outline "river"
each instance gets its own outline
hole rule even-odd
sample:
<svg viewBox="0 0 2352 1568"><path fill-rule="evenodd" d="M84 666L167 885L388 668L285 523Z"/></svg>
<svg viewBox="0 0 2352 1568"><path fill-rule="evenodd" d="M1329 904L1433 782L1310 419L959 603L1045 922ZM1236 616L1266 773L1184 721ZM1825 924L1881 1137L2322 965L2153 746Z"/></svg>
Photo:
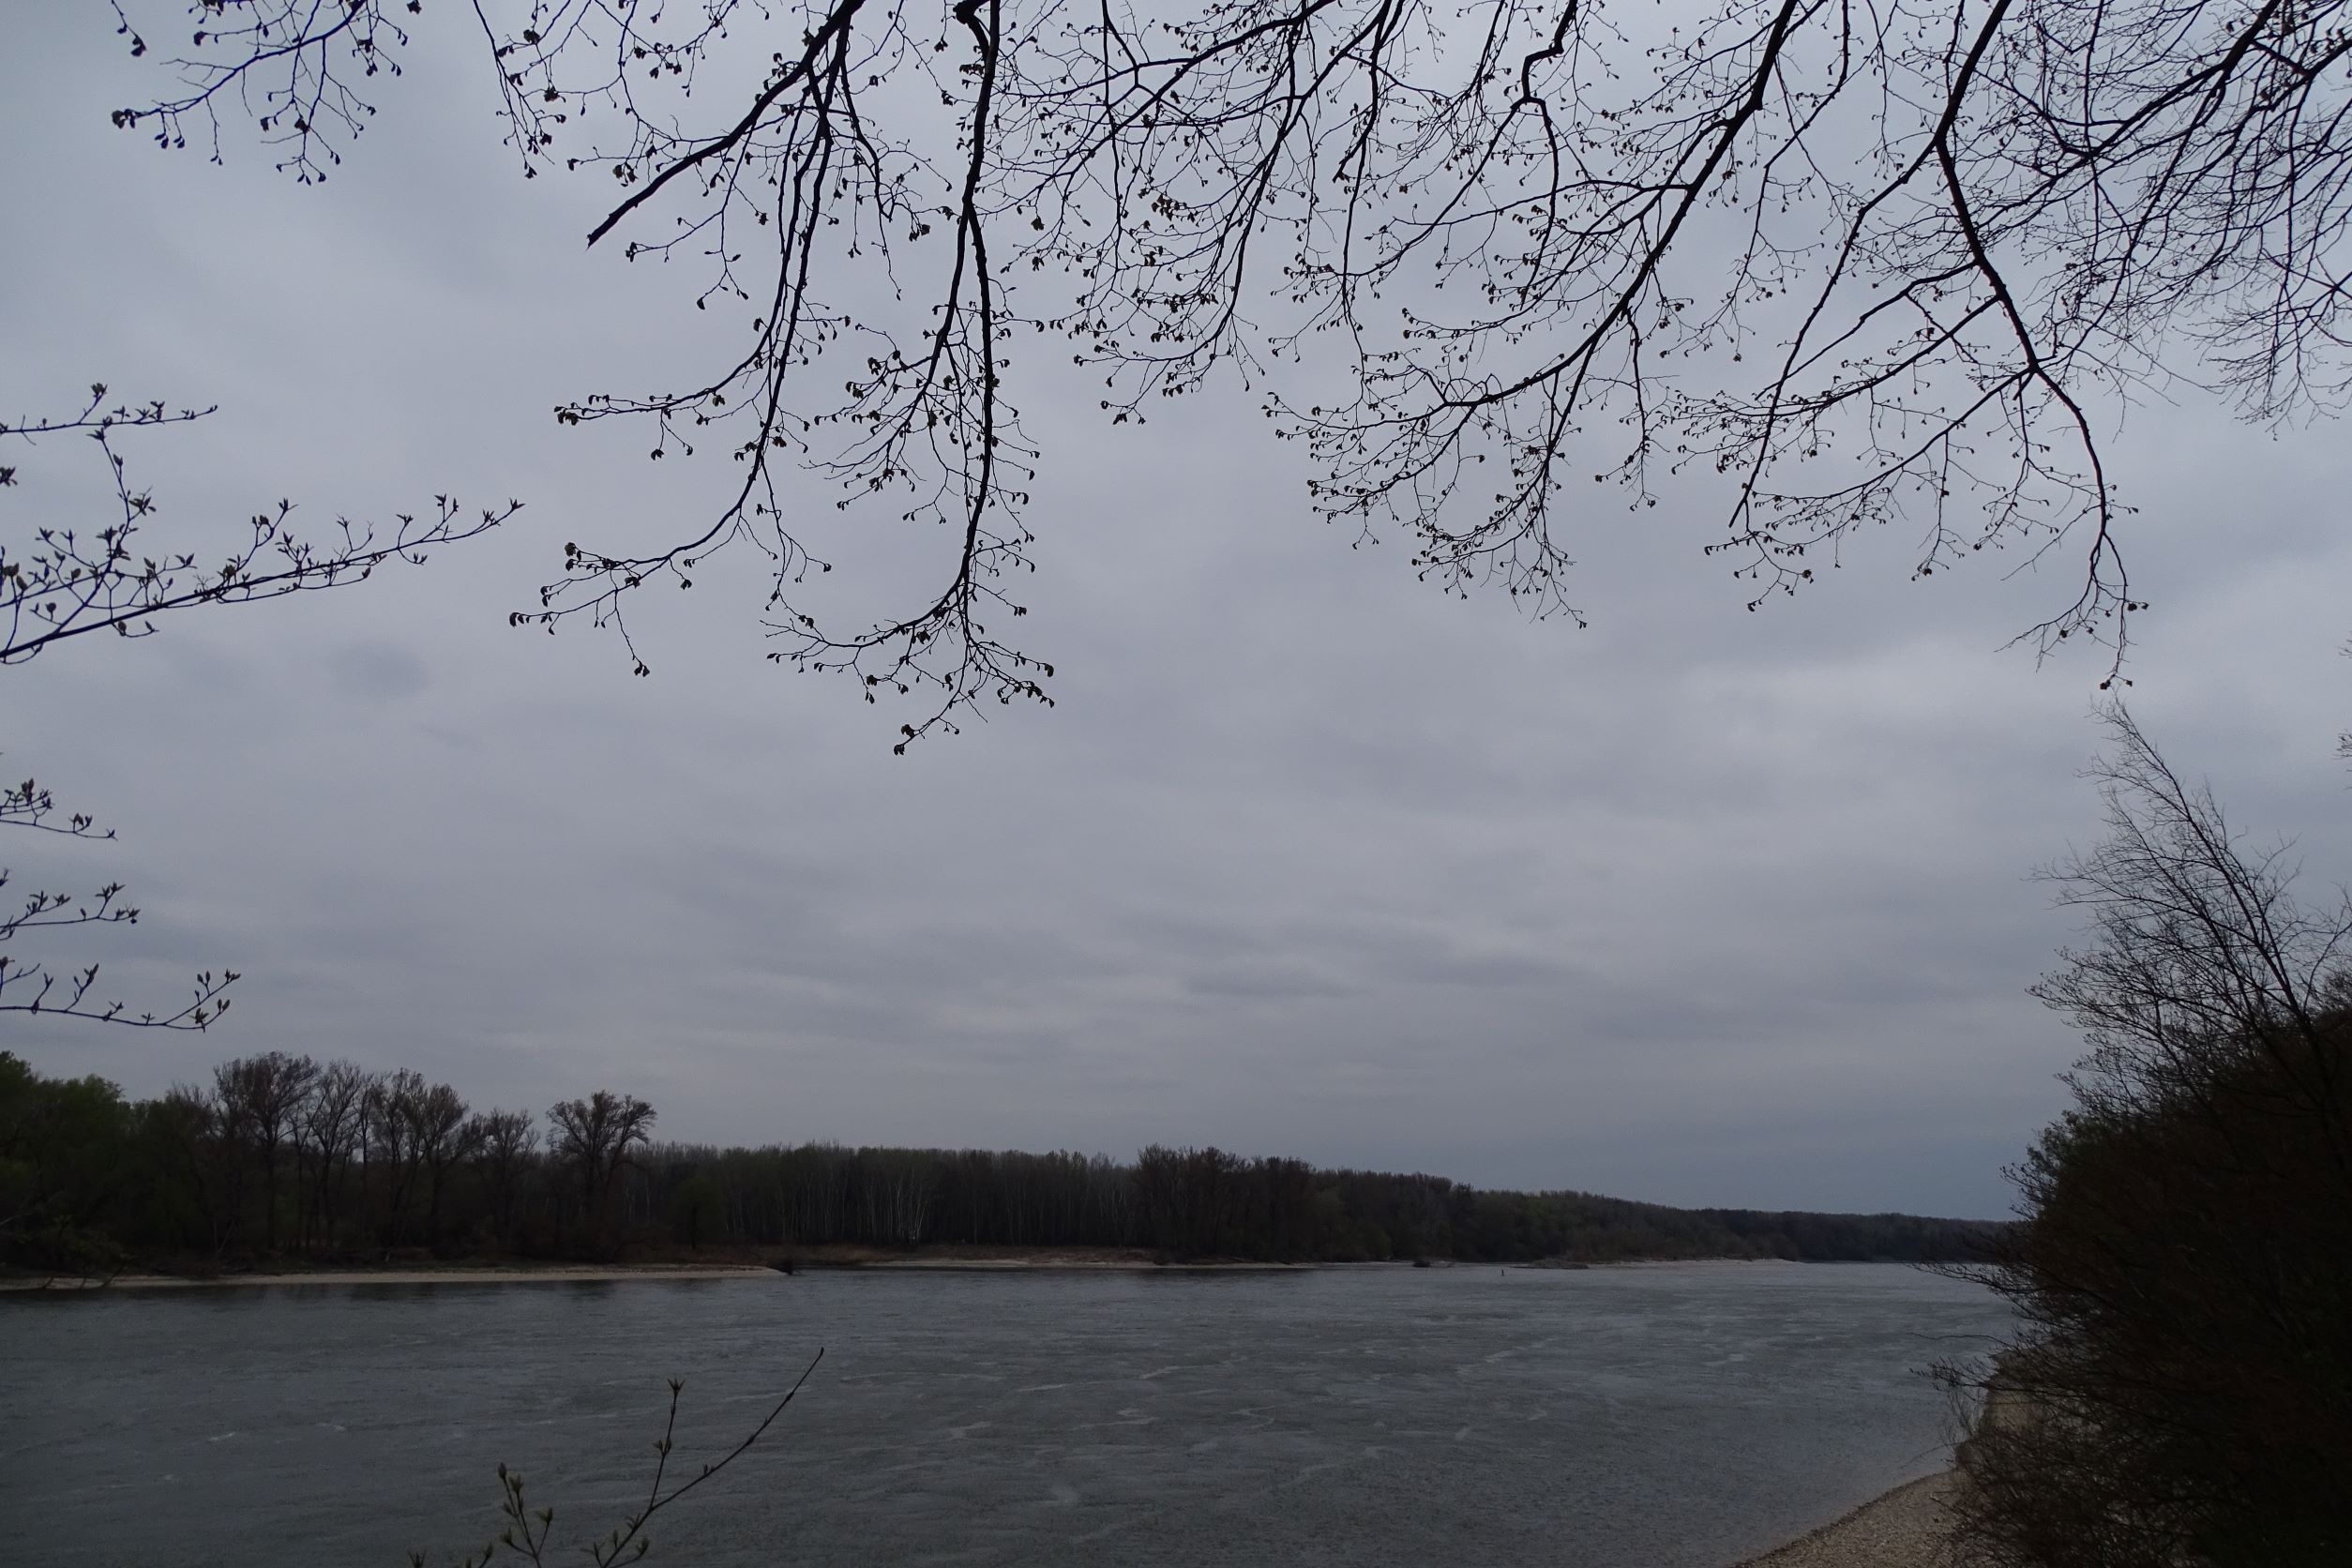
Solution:
<svg viewBox="0 0 2352 1568"><path fill-rule="evenodd" d="M1559 1565L1562 1568L1723 1568L1943 1462L1948 1419L1924 1365L1983 1349L2007 1311L1982 1289L1893 1265L1696 1264L1551 1272L1470 1267L1212 1274L810 1272L792 1277L611 1283L302 1286L0 1298L0 1504L20 1559L49 1568L400 1568L418 1547L437 1565L496 1533L498 1461L523 1471L533 1503L556 1507L557 1562L641 1501L672 1376L685 1380L673 1472L689 1475L745 1433L821 1346L823 1363L761 1446L655 1522L653 1563L736 1568L753 1564Z"/></svg>

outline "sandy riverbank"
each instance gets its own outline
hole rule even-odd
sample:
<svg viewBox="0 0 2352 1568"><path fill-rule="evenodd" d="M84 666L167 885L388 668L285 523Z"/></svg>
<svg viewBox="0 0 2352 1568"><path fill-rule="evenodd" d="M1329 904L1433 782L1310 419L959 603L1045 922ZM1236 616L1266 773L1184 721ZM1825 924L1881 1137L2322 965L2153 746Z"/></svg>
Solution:
<svg viewBox="0 0 2352 1568"><path fill-rule="evenodd" d="M862 1269L956 1273L1073 1271L1091 1272L1188 1273L1199 1272L1294 1273L1313 1270L1330 1265L1246 1261L1229 1262L1157 1262L1148 1259L1083 1257L971 1258L930 1258L919 1256L849 1265ZM822 1263L814 1263L811 1268L828 1267Z"/></svg>
<svg viewBox="0 0 2352 1568"><path fill-rule="evenodd" d="M774 1270L757 1265L705 1265L584 1266L460 1265L439 1268L328 1269L295 1271L257 1271L205 1276L128 1274L106 1277L23 1275L0 1280L0 1291L192 1289L309 1285L539 1283L776 1277Z"/></svg>
<svg viewBox="0 0 2352 1568"><path fill-rule="evenodd" d="M1736 1568L1958 1568L1952 1548L1947 1503L1961 1480L1957 1470L1947 1470L1899 1486L1833 1522L1772 1551L1740 1564Z"/></svg>
<svg viewBox="0 0 2352 1568"><path fill-rule="evenodd" d="M1297 1273L1317 1270L1405 1270L1417 1266L1405 1261L1287 1263L1246 1260L1168 1261L1136 1248L1026 1248L977 1245L939 1246L908 1253L858 1244L832 1244L801 1249L790 1256L791 1269L779 1263L745 1261L739 1252L732 1260L612 1265L499 1262L400 1263L380 1266L276 1267L202 1274L130 1272L106 1276L0 1274L0 1292L310 1285L596 1282L651 1279L773 1278L779 1271L844 1269L952 1273L1075 1272L1193 1273L1211 1272ZM1777 1263L1777 1259L1689 1259L1500 1265L1510 1272L1572 1269L1631 1269L1752 1268ZM1498 1266L1446 1259L1419 1266L1472 1271Z"/></svg>
<svg viewBox="0 0 2352 1568"><path fill-rule="evenodd" d="M109 1276L15 1274L0 1278L0 1292L161 1289L308 1285L564 1283L748 1278L773 1279L792 1270L766 1263L713 1261L603 1265L499 1263L400 1264L375 1267L267 1268L196 1275L129 1272ZM1160 1262L1146 1254L1123 1249L1020 1251L1013 1249L956 1248L900 1255L860 1246L812 1248L792 1259L792 1269L962 1273L1056 1272L1295 1272L1316 1266L1251 1262Z"/></svg>

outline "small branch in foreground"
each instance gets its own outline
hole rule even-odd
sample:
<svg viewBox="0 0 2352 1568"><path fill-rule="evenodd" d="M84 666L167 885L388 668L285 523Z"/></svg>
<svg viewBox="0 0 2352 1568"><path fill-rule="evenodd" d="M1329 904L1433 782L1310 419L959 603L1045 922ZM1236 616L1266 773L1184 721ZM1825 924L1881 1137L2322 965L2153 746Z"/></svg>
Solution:
<svg viewBox="0 0 2352 1568"><path fill-rule="evenodd" d="M797 1379L753 1429L719 1459L702 1466L694 1478L663 1489L684 1380L669 1380L671 1398L662 1437L656 1443L656 1464L645 1502L603 1540L589 1543L584 1549L597 1568L611 1568L645 1558L653 1545L644 1529L655 1515L726 1469L755 1445L795 1397L823 1357L822 1346ZM502 1550L543 1568L550 1546L555 1511L550 1505L533 1509L526 1500L524 1476L501 1463L497 1471L502 1492L501 1512L507 1523L497 1538L457 1562L454 1568L483 1568ZM414 1549L409 1555L410 1568L427 1568L427 1553Z"/></svg>

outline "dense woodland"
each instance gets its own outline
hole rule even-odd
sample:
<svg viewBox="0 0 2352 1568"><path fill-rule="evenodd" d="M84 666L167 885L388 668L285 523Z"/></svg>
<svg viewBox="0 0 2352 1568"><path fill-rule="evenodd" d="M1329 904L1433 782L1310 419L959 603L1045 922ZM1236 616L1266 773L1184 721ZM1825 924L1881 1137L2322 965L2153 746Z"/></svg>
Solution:
<svg viewBox="0 0 2352 1568"><path fill-rule="evenodd" d="M0 1051L0 1260L23 1268L102 1271L132 1264L223 1269L274 1259L351 1262L425 1258L603 1259L749 1252L781 1261L812 1248L910 1249L946 1245L1138 1249L1166 1259L1565 1260L1703 1258L1934 1260L1971 1256L1987 1226L1896 1214L1849 1215L1677 1209L1582 1194L1484 1191L1440 1177L1319 1168L1292 1158L1244 1158L1215 1149L1145 1148L1131 1163L1092 1154L801 1145L747 1149L653 1141L656 1112L641 1100L603 1091L534 1112L472 1108L455 1090L409 1071L380 1072L273 1053L221 1063L209 1083L135 1102L101 1078L51 1078Z"/></svg>

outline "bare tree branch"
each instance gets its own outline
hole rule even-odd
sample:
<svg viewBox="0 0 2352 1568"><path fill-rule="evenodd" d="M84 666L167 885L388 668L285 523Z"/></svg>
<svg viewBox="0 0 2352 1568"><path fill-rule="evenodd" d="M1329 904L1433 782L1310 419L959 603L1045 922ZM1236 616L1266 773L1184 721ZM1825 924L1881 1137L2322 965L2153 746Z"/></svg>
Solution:
<svg viewBox="0 0 2352 1568"><path fill-rule="evenodd" d="M821 1347L796 1380L753 1428L721 1457L702 1465L692 1478L670 1485L665 1491L683 1383L675 1378L669 1381L670 1400L661 1438L654 1444L657 1460L645 1501L602 1539L588 1542L583 1550L596 1568L611 1568L642 1560L653 1546L645 1529L656 1515L727 1469L758 1442L796 1396L823 1358ZM499 1536L477 1552L459 1560L454 1568L481 1568L501 1552L546 1568L554 1532L555 1510L550 1507L533 1508L527 1500L523 1475L501 1464L497 1470L502 1492L501 1509L505 1524ZM428 1555L419 1550L409 1554L413 1568L426 1568Z"/></svg>
<svg viewBox="0 0 2352 1568"><path fill-rule="evenodd" d="M430 550L474 538L513 517L521 504L514 501L468 520L454 498L436 496L433 514L423 520L403 513L388 535L339 518L329 543L304 538L291 529L291 502L252 517L243 536L215 558L182 550L147 554L136 542L157 515L153 492L135 488L118 445L122 435L206 418L214 410L172 410L159 402L105 408L108 388L98 383L75 415L0 422L0 442L79 434L96 445L113 490L113 519L95 527L36 520L10 538L0 534L0 665L23 664L61 641L107 630L130 639L153 634L157 616L215 603L244 603L363 581L388 562L422 565ZM18 467L0 467L0 485L14 484Z"/></svg>
<svg viewBox="0 0 2352 1568"><path fill-rule="evenodd" d="M467 518L454 498L436 496L433 514L423 520L402 514L389 534L339 519L326 543L304 537L291 528L292 503L280 501L219 554L147 550L143 536L158 518L153 493L135 486L120 445L125 437L201 420L215 411L152 403L107 405L108 387L96 383L76 413L0 422L0 448L38 448L44 441L84 440L98 453L112 495L111 517L94 526L38 519L0 522L0 668L26 663L61 643L102 631L131 639L154 635L158 618L204 606L247 603L362 582L386 563L423 564L430 550L475 537L512 518L520 502ZM98 964L66 971L0 954L0 1013L40 1014L143 1027L203 1030L224 1013L237 971L202 972L188 1001L164 1012L140 1011L96 995ZM34 931L136 923L140 911L123 900L124 884L112 881L85 898L52 890L34 890L0 920L0 944ZM30 778L0 793L0 824L83 839L113 839L84 813L68 813L61 822L52 792ZM14 488L24 460L0 466L0 488ZM0 866L0 891L9 883L10 868Z"/></svg>
<svg viewBox="0 0 2352 1568"><path fill-rule="evenodd" d="M1726 529L1707 546L1765 599L1799 590L1875 524L1917 527L1916 577L2004 551L2019 569L2065 558L2069 586L2022 637L2043 651L2087 637L2119 669L2138 600L2123 559L2128 516L2103 445L2133 396L2198 385L2272 423L2342 406L2352 290L2352 0L1719 0L1687 17L1624 15L1594 0L1212 0L1147 14L1102 0L963 0L942 23L893 0L717 0L681 9L621 0L475 0L498 68L509 141L527 167L606 172L625 189L589 235L631 232L628 257L701 263L697 309L748 307L749 342L686 390L583 398L558 418L650 422L654 458L691 455L703 430L725 424L742 482L707 524L620 546L567 546L563 575L516 624L625 623L630 596L743 546L763 556L778 661L925 698L909 740L988 700L1042 699L1049 667L1003 636L1009 576L1035 569L1019 515L1037 460L1003 396L1016 341L1058 342L1104 380L1105 417L1141 423L1152 400L1241 383L1314 459L1313 505L1363 538L1405 528L1417 572L1454 594L1492 582L1536 614L1578 615L1566 592L1585 475L1614 509L1720 507ZM362 87L404 39L375 1L199 0L198 16L241 24L202 34L180 97L121 116L173 145L222 102L250 102L304 179L367 117ZM832 485L840 511L882 500L900 522L940 529L939 586L860 626L817 586L833 569L823 511L804 499Z"/></svg>

